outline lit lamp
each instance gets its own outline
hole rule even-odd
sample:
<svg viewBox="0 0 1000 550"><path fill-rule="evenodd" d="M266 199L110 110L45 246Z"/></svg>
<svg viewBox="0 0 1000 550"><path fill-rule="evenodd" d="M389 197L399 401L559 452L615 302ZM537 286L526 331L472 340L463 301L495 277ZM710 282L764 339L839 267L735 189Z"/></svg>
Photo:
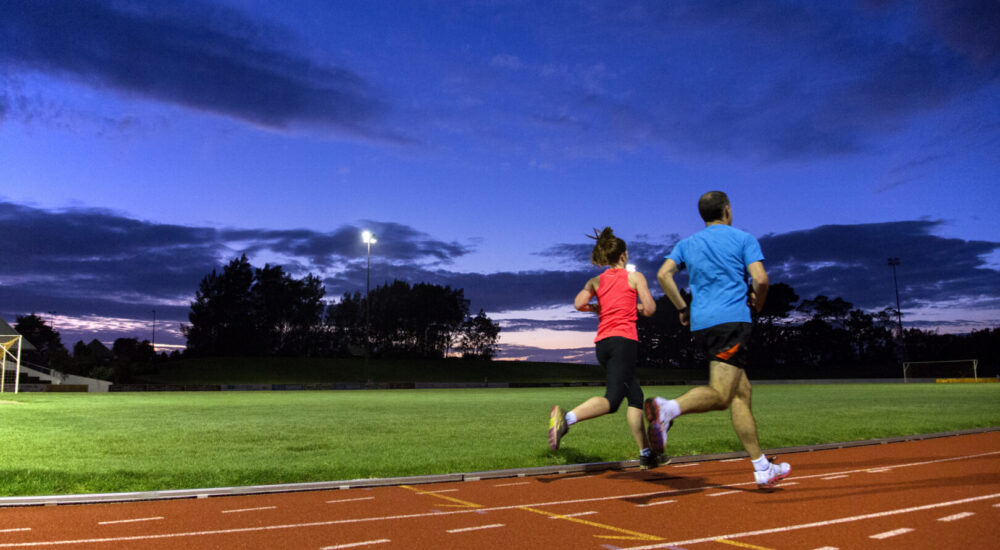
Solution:
<svg viewBox="0 0 1000 550"><path fill-rule="evenodd" d="M376 243L377 241L373 233L368 230L362 231L362 240L367 246L366 292L366 308L365 331L364 368L364 377L366 381L370 382L368 371L369 352L370 342L370 267L371 245Z"/></svg>

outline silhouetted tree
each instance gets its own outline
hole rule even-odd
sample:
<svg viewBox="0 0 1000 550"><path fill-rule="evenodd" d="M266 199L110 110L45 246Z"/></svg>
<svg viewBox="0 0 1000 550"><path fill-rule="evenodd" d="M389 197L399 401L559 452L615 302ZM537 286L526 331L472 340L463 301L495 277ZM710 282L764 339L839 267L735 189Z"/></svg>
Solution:
<svg viewBox="0 0 1000 550"><path fill-rule="evenodd" d="M215 270L203 279L189 315L190 324L182 328L188 341L187 348L190 353L205 355L308 355L323 351L324 332L322 322L324 288L320 280L310 274L301 280L293 278L280 267L267 265L259 269L253 268L245 255L232 261L219 273Z"/></svg>
<svg viewBox="0 0 1000 550"><path fill-rule="evenodd" d="M183 326L182 331L187 339L187 352L198 355L248 355L255 343L254 334L254 310L251 291L254 279L254 271L244 254L238 259L233 259L219 274L215 269L202 280L189 314L190 325Z"/></svg>
<svg viewBox="0 0 1000 550"><path fill-rule="evenodd" d="M500 323L493 322L481 309L477 315L466 319L462 324L460 332L458 348L463 353L463 358L467 358L491 360L496 354L498 350L498 342L500 331Z"/></svg>
<svg viewBox="0 0 1000 550"><path fill-rule="evenodd" d="M40 317L34 314L22 316L17 316L15 324L13 328L34 346L36 350L23 352L22 357L25 362L32 363L66 372L73 367L68 351L64 346L58 333Z"/></svg>

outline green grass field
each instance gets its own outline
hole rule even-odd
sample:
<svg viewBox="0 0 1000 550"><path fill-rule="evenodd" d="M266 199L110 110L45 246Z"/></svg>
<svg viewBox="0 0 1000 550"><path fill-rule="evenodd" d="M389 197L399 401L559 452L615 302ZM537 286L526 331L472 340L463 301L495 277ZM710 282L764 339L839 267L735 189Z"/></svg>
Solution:
<svg viewBox="0 0 1000 550"><path fill-rule="evenodd" d="M0 394L0 495L12 496L175 489L449 473L635 458L638 453L625 426L624 411L574 426L558 452L549 451L546 440L547 414L553 403L569 408L604 390L600 388L532 388L524 389L418 390L379 391L56 394ZM856 440L1000 425L1000 384L766 385L756 385L753 403L764 448ZM725 411L682 417L672 430L667 452L676 456L741 450ZM647 395L677 396L686 387L646 387Z"/></svg>

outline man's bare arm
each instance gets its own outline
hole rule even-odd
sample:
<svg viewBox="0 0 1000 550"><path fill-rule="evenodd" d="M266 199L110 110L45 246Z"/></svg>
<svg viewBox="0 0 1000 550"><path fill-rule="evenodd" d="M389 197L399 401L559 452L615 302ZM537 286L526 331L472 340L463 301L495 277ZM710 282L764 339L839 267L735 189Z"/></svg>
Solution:
<svg viewBox="0 0 1000 550"><path fill-rule="evenodd" d="M678 273L679 269L675 261L671 259L667 259L661 266L657 273L657 280L666 295L671 302L679 311L679 318L682 325L687 326L689 321L689 313L688 306L680 292L674 280L674 276Z"/></svg>
<svg viewBox="0 0 1000 550"><path fill-rule="evenodd" d="M749 264L748 271L752 279L752 291L750 295L750 303L754 310L759 313L763 308L769 288L769 279L761 261Z"/></svg>

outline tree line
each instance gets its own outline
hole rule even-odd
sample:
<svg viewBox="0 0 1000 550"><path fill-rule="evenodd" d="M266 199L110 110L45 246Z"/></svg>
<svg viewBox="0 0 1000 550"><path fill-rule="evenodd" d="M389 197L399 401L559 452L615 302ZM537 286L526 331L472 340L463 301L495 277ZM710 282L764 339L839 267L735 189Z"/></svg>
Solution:
<svg viewBox="0 0 1000 550"><path fill-rule="evenodd" d="M500 327L481 310L474 317L469 314L469 303L461 289L424 283L412 284L398 280L380 285L365 294L347 293L336 303L328 306L324 303L325 289L318 278L310 274L298 280L278 266L252 267L245 255L232 261L220 271L214 270L202 280L191 307L188 324L181 327L187 341L187 353L198 356L327 356L360 355L367 351L375 356L401 358L442 358L456 353L467 359L492 359L498 351Z"/></svg>
<svg viewBox="0 0 1000 550"><path fill-rule="evenodd" d="M839 297L832 298L822 295L802 301L792 287L782 282L771 286L763 310L754 316L749 348L754 378L899 378L902 361L936 361L979 359L981 375L996 376L1000 362L1000 328L975 330L968 334L945 334L914 328L898 331L897 311L892 307L870 313ZM680 325L676 309L666 297L657 299L657 313L651 318L639 317L640 366L667 368L700 368L707 360L697 347L692 345L690 329ZM690 303L690 294L684 297Z"/></svg>

